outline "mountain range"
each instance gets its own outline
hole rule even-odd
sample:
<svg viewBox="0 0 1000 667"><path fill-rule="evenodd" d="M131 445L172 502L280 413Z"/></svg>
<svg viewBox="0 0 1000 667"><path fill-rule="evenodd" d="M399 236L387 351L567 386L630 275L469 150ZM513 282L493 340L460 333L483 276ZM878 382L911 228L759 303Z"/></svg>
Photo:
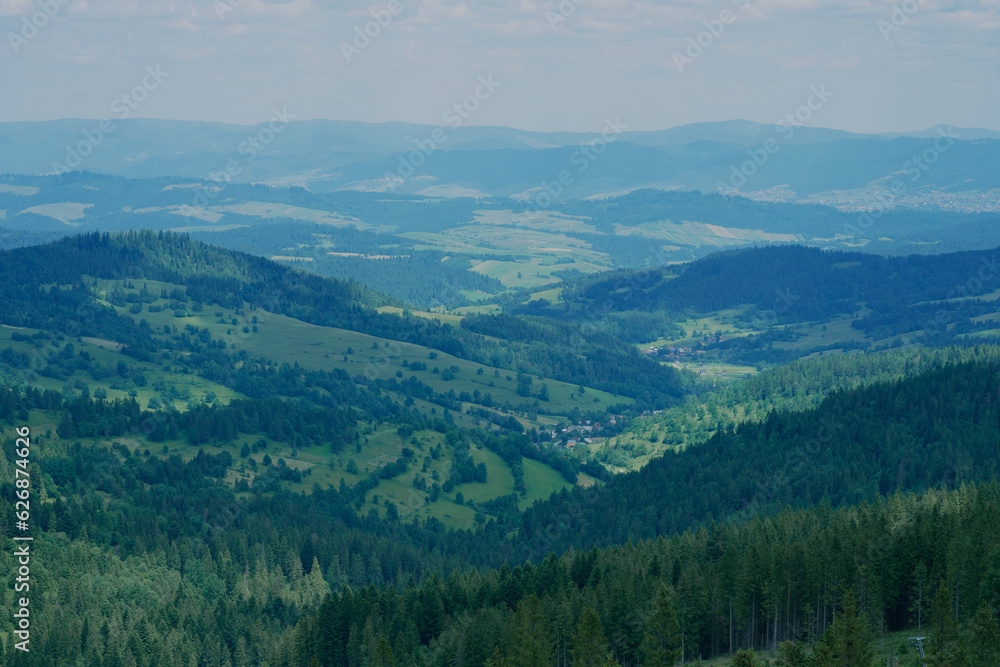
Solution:
<svg viewBox="0 0 1000 667"><path fill-rule="evenodd" d="M315 120L298 122L279 109L270 122L252 126L146 119L104 120L73 119L0 124L0 173L57 173L72 169L139 177L174 176L208 180L302 186L314 191L359 190L440 196L507 196L534 201L605 196L644 187L737 193L774 201L810 201L852 208L889 198L892 204L993 211L1000 182L1000 132L940 126L917 132L877 135L792 125L766 125L743 120L691 124L659 131L630 131L621 119L608 119L600 132L532 132L503 127L439 127L413 124ZM894 178L898 184L887 196Z"/></svg>

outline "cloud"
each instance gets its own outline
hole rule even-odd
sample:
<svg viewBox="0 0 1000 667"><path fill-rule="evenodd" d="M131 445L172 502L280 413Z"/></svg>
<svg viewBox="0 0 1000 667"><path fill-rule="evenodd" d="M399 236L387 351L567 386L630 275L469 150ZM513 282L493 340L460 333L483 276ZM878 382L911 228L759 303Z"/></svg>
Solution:
<svg viewBox="0 0 1000 667"><path fill-rule="evenodd" d="M836 76L842 97L824 111L823 123L862 131L919 127L937 122L986 126L997 125L991 113L1000 100L996 89L1000 0L928 0L885 40L878 27L903 0L432 0L399 0L403 8L349 64L339 48L368 26L389 1L305 0L68 0L63 14L16 54L9 49L0 54L0 85L24 91L0 107L0 120L67 117L102 113L110 99L149 63L161 63L177 72L139 112L143 115L257 123L275 102L297 107L300 117L437 122L443 110L479 76L503 72L506 86L469 122L553 129L592 129L606 112L627 113L636 129L654 129L698 120L743 117L770 123L809 86ZM682 74L670 65L673 57L726 10L737 17ZM37 9L32 0L0 0L0 23L6 33ZM878 109L862 108L879 90ZM927 89L952 91L928 98ZM956 78L980 85L953 86Z"/></svg>

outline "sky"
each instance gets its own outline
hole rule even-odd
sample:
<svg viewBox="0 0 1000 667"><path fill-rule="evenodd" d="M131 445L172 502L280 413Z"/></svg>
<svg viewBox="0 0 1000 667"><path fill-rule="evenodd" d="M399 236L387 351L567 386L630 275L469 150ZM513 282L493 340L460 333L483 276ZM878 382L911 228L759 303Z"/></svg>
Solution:
<svg viewBox="0 0 1000 667"><path fill-rule="evenodd" d="M356 3L313 0L0 0L0 122L73 118L145 117L252 124L269 121L277 109L294 118L451 124L458 113L464 125L500 125L529 130L599 131L614 116L630 130L657 130L694 122L741 118L769 124L797 111L803 124L864 132L913 131L940 123L1000 130L1000 0L681 0L669 3L616 0L394 0Z"/></svg>

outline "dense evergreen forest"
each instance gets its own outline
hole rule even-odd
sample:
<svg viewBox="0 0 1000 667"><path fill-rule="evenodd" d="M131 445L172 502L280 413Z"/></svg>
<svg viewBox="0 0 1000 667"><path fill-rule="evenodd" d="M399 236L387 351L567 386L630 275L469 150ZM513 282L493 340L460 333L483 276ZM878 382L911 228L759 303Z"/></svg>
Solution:
<svg viewBox="0 0 1000 667"><path fill-rule="evenodd" d="M659 413L635 419L626 431L606 440L597 455L601 462L624 466L630 457L651 450L680 449L693 444L699 444L727 425L764 419L772 410L799 411L818 406L829 393L881 382L887 382L913 376L946 364L1000 362L1000 347L992 345L969 345L961 347L938 348L914 346L868 354L859 353L821 356L797 360L734 382L726 382Z"/></svg>
<svg viewBox="0 0 1000 667"><path fill-rule="evenodd" d="M702 445L655 459L638 472L617 476L595 499L584 501L585 492L575 491L525 510L520 541L527 548L562 551L571 546L580 549L675 533L707 521L776 510L786 506L809 506L825 500L838 507L854 504L902 489L918 491L962 480L989 480L998 473L997 444L1000 440L1000 363L954 364L905 380L832 393L817 408L801 412L777 411L760 420L722 428ZM565 516L575 517L564 528Z"/></svg>
<svg viewBox="0 0 1000 667"><path fill-rule="evenodd" d="M85 234L0 254L0 366L0 535L16 531L18 456L13 427L35 423L29 472L32 495L32 654L16 650L8 625L0 625L0 664L220 667L380 665L669 665L709 659L743 667L775 656L777 666L878 665L888 649L917 664L896 633L913 630L929 636L929 665L995 665L1000 649L996 613L1000 598L1000 519L997 448L1000 437L1000 348L952 335L922 341L964 343L950 348L917 347L803 360L716 386L640 352L634 344L654 330L675 330L681 318L738 303L764 308L781 281L767 272L781 270L801 296L800 319L858 313L856 327L905 329L954 296L946 286L989 266L978 253L888 259L786 246L725 253L683 266L578 280L560 305L540 302L448 320L413 316L405 302L346 279L327 278L171 233ZM275 362L277 351L251 345L266 312L280 315L290 338L317 326L336 327L337 351L306 340L298 362ZM664 451L637 471L613 476L605 465L633 453L614 446L654 431ZM384 235L353 230L329 235L345 253L385 250ZM14 608L15 556L0 552L5 607ZM462 530L420 511L435 502L469 518ZM572 428L607 440L593 451L565 446ZM942 324L961 324L996 307L984 298ZM277 246L317 230L288 229L273 236ZM339 464L347 471L338 484L313 481ZM529 495L544 476L561 492ZM360 457L370 438L385 445L379 456ZM602 390L634 402L610 405ZM374 362L354 362L363 343ZM565 412L546 408L559 391ZM334 193L348 212L354 194ZM457 220L471 204L451 205ZM296 459L307 450L320 466ZM389 350L397 341L424 347Z"/></svg>
<svg viewBox="0 0 1000 667"><path fill-rule="evenodd" d="M761 664L748 656L754 649L778 651L785 665L872 665L877 639L886 632L913 627L930 636L928 665L992 665L1000 661L1000 636L994 611L1000 592L1000 485L993 483L914 495L896 494L835 512L827 505L779 513L740 524L716 523L667 538L631 541L620 546L548 556L539 564L430 577L420 586L342 589L325 600L314 616L301 619L289 637L287 664L418 664L497 664L494 655L513 666L562 665L665 664L745 651L732 665ZM807 644L814 644L810 661L805 659Z"/></svg>
<svg viewBox="0 0 1000 667"><path fill-rule="evenodd" d="M496 652L510 664L579 664L584 638L620 664L649 663L651 635L668 637L655 645L694 659L743 649L772 649L787 639L838 650L835 616L849 613L852 590L865 619L859 627L888 631L933 622L939 606L970 629L942 621L936 636L949 638L942 651L983 651L980 625L996 623L981 603L993 604L990 581L1000 581L1000 491L993 482L960 487L962 481L995 477L1000 365L985 362L951 365L905 380L832 394L818 408L800 413L775 413L764 421L722 431L705 444L664 458L599 490L559 497L525 512L521 542L509 543L498 523L483 527L473 536L422 523L357 516L349 487L296 496L262 485L248 498L219 483L229 455L162 459L119 446L109 450L72 446L70 433L40 436L38 525L46 532L36 551L47 561L38 628L71 627L71 633L38 632L46 664L65 664L80 655L89 664L252 664L257 656L271 664L410 664L469 664ZM56 392L7 392L0 403L6 420L29 408L89 414L80 400L66 405ZM94 597L95 588L70 585L87 568L120 573ZM3 493L3 530L13 525L13 493ZM12 463L5 457L0 476L5 491L12 491ZM197 410L176 425L196 433L202 413ZM247 409L237 404L218 413L214 428L225 428L228 413ZM125 404L104 408L135 420L137 407ZM172 600L154 613L132 599ZM140 594L130 580L149 577ZM512 567L527 553L536 564Z"/></svg>
<svg viewBox="0 0 1000 667"><path fill-rule="evenodd" d="M688 347L696 345L713 359L761 367L783 364L811 354L857 350L871 351L917 343L933 346L968 344L971 338L983 342L995 340L996 294L1000 279L996 248L935 255L886 256L785 245L723 251L687 264L593 275L573 279L560 291L561 302L526 297L505 307L511 313L552 318L577 326L585 325L634 343L677 341ZM839 333L827 335L828 324ZM694 327L704 327L692 340Z"/></svg>
<svg viewBox="0 0 1000 667"><path fill-rule="evenodd" d="M988 665L996 655L996 621L990 609L1000 593L1000 491L995 482L915 495L896 494L838 511L825 504L738 523L713 523L682 534L592 551L550 555L537 564L478 571L462 566L477 541L424 526L357 518L337 497L318 490L306 498L280 494L241 500L213 480L213 461L198 457L187 464L119 451L85 449L42 440L58 452L39 462L45 481L38 521L45 532L36 543L35 650L30 658L5 646L5 664L207 665L482 664L497 651L511 665L605 664L606 655L620 664L649 664L660 647L689 659L795 642L834 657L811 665L844 664L837 618L850 616L852 594L863 615L854 631L869 643L895 629L922 627L942 665ZM5 493L1 515L5 528L13 522L12 493ZM11 465L4 459L0 476L4 492L12 492ZM4 569L13 572L10 553L3 553Z"/></svg>
<svg viewBox="0 0 1000 667"><path fill-rule="evenodd" d="M613 310L651 310L709 312L749 303L761 311L772 309L782 294L789 294L791 301L782 312L783 317L791 321L826 319L854 312L865 306L871 310L873 321L923 302L982 295L994 291L1000 280L1000 266L996 262L996 252L976 251L926 256L918 255L888 258L867 254L823 251L802 246L776 246L722 252L690 264L682 270L658 268L640 272L626 272L606 278L594 277L576 289L563 292L568 302L576 298Z"/></svg>

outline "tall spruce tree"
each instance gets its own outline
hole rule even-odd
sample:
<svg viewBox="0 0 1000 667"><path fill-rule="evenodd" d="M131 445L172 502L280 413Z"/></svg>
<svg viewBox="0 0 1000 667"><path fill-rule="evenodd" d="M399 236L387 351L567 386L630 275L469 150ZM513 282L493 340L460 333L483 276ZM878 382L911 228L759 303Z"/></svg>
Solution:
<svg viewBox="0 0 1000 667"><path fill-rule="evenodd" d="M507 643L506 664L510 667L547 667L554 664L554 642L549 627L549 623L542 610L539 598L533 594L526 597L518 604L513 616Z"/></svg>
<svg viewBox="0 0 1000 667"><path fill-rule="evenodd" d="M985 602L980 605L970 623L967 644L968 657L972 663L984 667L1000 667L1000 630L997 619L989 605Z"/></svg>
<svg viewBox="0 0 1000 667"><path fill-rule="evenodd" d="M947 585L943 580L939 585L934 598L931 604L929 622L930 638L927 644L927 666L932 667L949 667L968 664L964 645L959 634L958 626L954 617L953 598Z"/></svg>
<svg viewBox="0 0 1000 667"><path fill-rule="evenodd" d="M820 646L814 655L814 663L819 667L869 667L874 664L875 654L872 644L872 636L866 616L859 612L853 591L845 591L842 600L842 608L830 628L820 640Z"/></svg>
<svg viewBox="0 0 1000 667"><path fill-rule="evenodd" d="M593 608L588 606L583 609L578 620L573 637L571 650L573 667L603 667L608 660L609 652L608 643L599 616Z"/></svg>
<svg viewBox="0 0 1000 667"><path fill-rule="evenodd" d="M657 592L652 609L646 624L646 630L642 644L642 651L648 665L667 666L673 666L681 656L681 640L680 629L672 598L665 584L661 584Z"/></svg>

